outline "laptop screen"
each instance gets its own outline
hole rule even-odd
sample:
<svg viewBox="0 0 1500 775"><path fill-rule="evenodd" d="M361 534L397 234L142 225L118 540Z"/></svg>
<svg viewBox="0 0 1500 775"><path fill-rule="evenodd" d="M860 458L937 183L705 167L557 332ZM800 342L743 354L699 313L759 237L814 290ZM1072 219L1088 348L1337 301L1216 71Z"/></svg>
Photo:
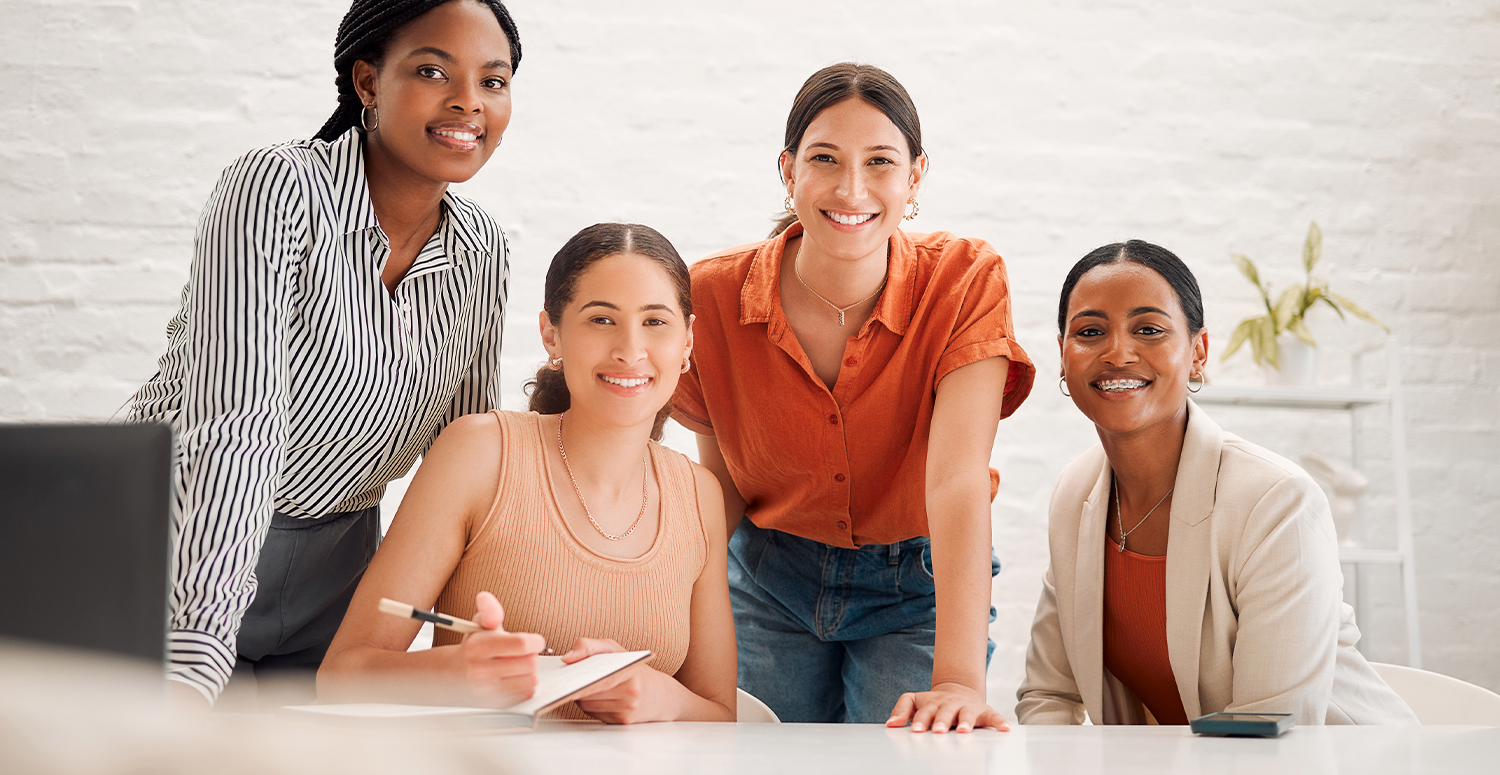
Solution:
<svg viewBox="0 0 1500 775"><path fill-rule="evenodd" d="M172 435L167 425L0 425L0 636L80 647L165 662L170 550Z"/></svg>

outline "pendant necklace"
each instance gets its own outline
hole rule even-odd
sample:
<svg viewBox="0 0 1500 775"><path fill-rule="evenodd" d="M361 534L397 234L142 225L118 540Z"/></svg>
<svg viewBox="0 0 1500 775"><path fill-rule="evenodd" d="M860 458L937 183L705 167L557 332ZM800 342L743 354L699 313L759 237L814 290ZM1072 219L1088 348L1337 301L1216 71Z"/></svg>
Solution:
<svg viewBox="0 0 1500 775"><path fill-rule="evenodd" d="M825 298L807 284L800 274L800 270L794 258L794 273L801 284L816 297L836 310L839 316L837 324L841 327L845 325L845 313L876 296L882 291L886 284L889 276L888 271L875 291L860 300L842 308Z"/></svg>
<svg viewBox="0 0 1500 775"><path fill-rule="evenodd" d="M1122 553L1125 549L1127 536L1141 526L1165 501L1175 489L1175 485L1171 488L1167 492L1151 510L1133 527L1129 530L1124 529L1119 493L1116 481L1113 476L1111 483L1115 501L1117 519L1121 532L1117 551Z"/></svg>
<svg viewBox="0 0 1500 775"><path fill-rule="evenodd" d="M634 521L624 533L617 535L613 535L605 531L596 520L592 517L583 494L571 469L563 442L562 428L564 415L560 413L558 431L558 447L567 473L577 496L589 522L601 536L610 541L618 541L630 536L641 522L646 512L648 499L649 465L649 451L643 459L643 499L640 512Z"/></svg>

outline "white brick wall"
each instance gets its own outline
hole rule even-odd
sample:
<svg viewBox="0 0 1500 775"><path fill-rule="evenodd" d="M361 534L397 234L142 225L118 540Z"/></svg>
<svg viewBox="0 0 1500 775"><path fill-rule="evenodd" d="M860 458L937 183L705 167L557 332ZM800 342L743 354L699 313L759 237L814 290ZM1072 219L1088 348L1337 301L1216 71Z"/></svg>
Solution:
<svg viewBox="0 0 1500 775"><path fill-rule="evenodd" d="M881 64L903 80L921 108L933 167L914 226L988 238L1009 261L1020 337L1039 365L1036 395L1001 430L994 460L1004 479L994 530L1005 569L997 581L991 700L1009 713L1045 558L1045 503L1057 470L1093 440L1092 428L1056 391L1055 294L1070 263L1098 244L1139 236L1172 247L1199 273L1216 344L1256 302L1227 259L1228 250L1252 254L1279 284L1289 281L1308 220L1325 230L1325 275L1403 336L1426 666L1500 690L1500 476L1500 272L1492 252L1500 248L1500 17L1489 0L1363 2L1092 0L1070 4L866 3L513 0L527 52L515 85L515 119L494 162L462 190L492 211L514 239L512 313L505 351L508 408L522 407L519 385L541 358L533 321L549 256L582 225L621 218L656 225L689 257L761 237L781 204L774 166L786 110L802 78L821 65L849 58ZM247 149L313 133L333 107L331 45L343 0L0 0L0 421L108 418L151 372L187 268L194 218L222 167ZM1305 450L1343 452L1341 419L1221 413L1224 423L1293 457ZM1370 654L1386 661L1404 661L1396 581L1371 572ZM1325 352L1323 379L1344 379L1347 350L1378 331L1322 314L1312 320ZM1259 381L1246 357L1213 366L1221 383ZM1372 471L1389 470L1389 450L1375 448ZM1373 536L1390 535L1386 517L1366 526ZM1390 492L1378 483L1371 505L1389 504ZM685 432L669 439L690 450Z"/></svg>

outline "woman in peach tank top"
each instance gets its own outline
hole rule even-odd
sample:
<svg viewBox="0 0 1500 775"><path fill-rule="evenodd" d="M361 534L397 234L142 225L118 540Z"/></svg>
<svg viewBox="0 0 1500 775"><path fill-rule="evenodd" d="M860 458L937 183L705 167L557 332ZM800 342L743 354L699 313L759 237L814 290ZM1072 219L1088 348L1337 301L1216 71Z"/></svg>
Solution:
<svg viewBox="0 0 1500 775"><path fill-rule="evenodd" d="M547 274L540 330L550 359L532 384L531 411L470 415L448 426L429 451L355 596L318 675L319 699L340 701L387 700L504 706L531 695L537 681L537 654L551 645L570 663L599 652L650 649L653 658L598 684L561 714L616 722L735 719L736 654L727 583L722 493L713 474L656 443L693 342L688 269L668 240L648 226L600 223L578 233L557 253ZM407 652L419 624L378 613L382 596L478 621L487 630L459 638L440 632L431 650Z"/></svg>

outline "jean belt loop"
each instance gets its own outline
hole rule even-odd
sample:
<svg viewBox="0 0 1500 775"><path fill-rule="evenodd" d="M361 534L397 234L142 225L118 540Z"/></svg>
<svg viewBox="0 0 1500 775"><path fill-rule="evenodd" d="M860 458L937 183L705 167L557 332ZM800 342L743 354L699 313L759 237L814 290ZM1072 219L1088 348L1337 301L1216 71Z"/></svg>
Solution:
<svg viewBox="0 0 1500 775"><path fill-rule="evenodd" d="M896 542L888 545L889 547L889 552L888 565L898 565L900 561L900 542Z"/></svg>

